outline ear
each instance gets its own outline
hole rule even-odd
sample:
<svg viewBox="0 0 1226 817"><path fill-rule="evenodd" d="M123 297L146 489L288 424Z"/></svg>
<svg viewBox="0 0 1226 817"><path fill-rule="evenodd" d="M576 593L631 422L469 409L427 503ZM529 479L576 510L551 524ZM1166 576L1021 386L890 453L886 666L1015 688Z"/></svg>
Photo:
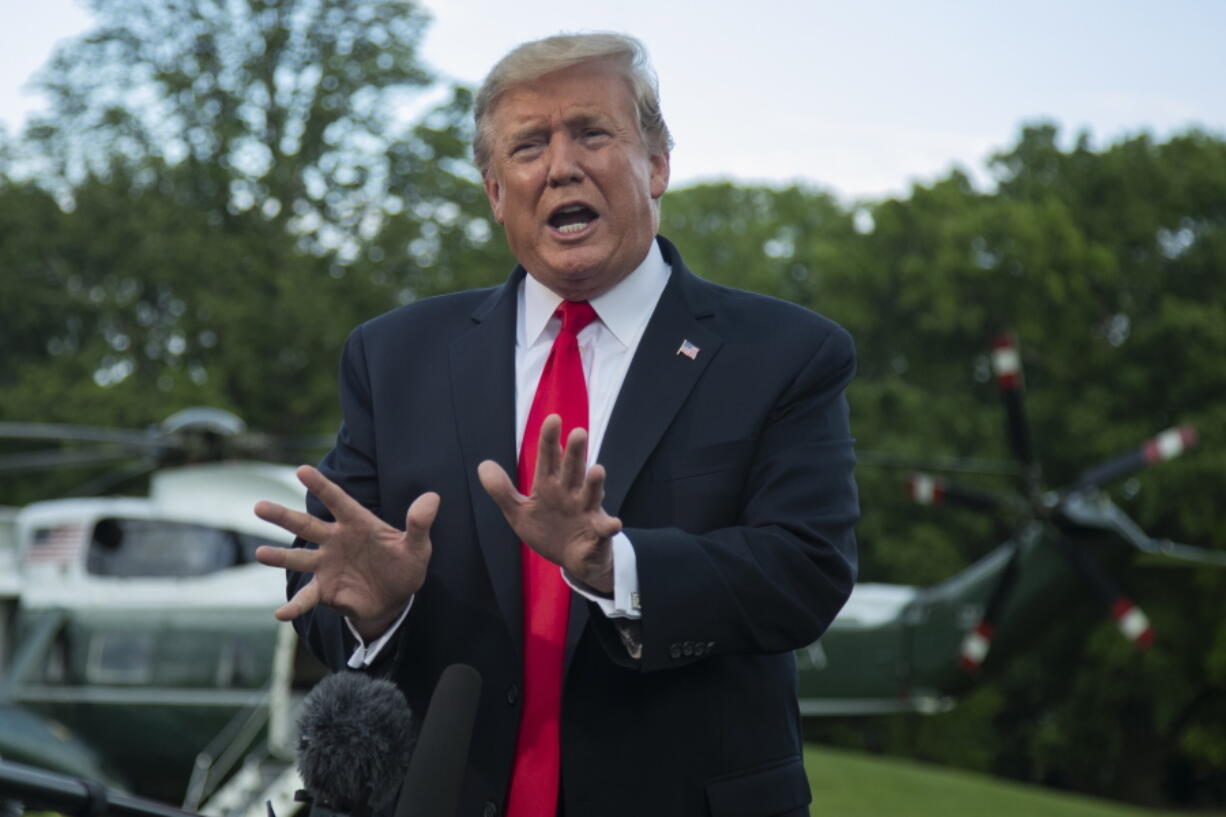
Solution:
<svg viewBox="0 0 1226 817"><path fill-rule="evenodd" d="M668 152L650 155L650 187L651 197L657 200L662 197L668 186L670 174L670 156Z"/></svg>
<svg viewBox="0 0 1226 817"><path fill-rule="evenodd" d="M502 209L503 198L500 184L492 170L487 170L483 176L483 185L493 213L495 221L499 224L504 224Z"/></svg>

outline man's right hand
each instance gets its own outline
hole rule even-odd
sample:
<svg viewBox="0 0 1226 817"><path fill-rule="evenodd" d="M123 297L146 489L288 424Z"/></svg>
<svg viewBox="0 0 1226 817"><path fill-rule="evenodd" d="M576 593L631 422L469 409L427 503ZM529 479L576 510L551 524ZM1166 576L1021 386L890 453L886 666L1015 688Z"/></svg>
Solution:
<svg viewBox="0 0 1226 817"><path fill-rule="evenodd" d="M313 574L313 578L274 614L282 621L294 619L323 602L347 616L363 638L369 640L379 636L397 619L424 581L432 547L429 533L439 507L439 495L429 491L412 502L406 514L406 528L403 532L382 521L312 466L299 467L297 478L325 505L336 521L330 522L265 500L256 504L255 515L317 545L318 549L263 546L256 550L256 559L265 565Z"/></svg>

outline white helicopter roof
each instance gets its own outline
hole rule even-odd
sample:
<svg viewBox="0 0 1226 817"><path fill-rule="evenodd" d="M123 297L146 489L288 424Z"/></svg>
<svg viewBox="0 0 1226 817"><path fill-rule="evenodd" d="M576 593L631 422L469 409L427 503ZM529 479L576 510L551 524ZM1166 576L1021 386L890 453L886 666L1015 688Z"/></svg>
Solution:
<svg viewBox="0 0 1226 817"><path fill-rule="evenodd" d="M306 490L297 479L293 467L267 463L234 461L181 467L156 472L151 480L150 501L158 510L182 520L198 522L286 541L293 539L284 530L256 518L253 508L259 500L270 500L296 510L305 510Z"/></svg>
<svg viewBox="0 0 1226 817"><path fill-rule="evenodd" d="M879 626L899 619L903 610L918 594L918 587L876 583L857 583L845 605L836 618L832 626L865 627Z"/></svg>
<svg viewBox="0 0 1226 817"><path fill-rule="evenodd" d="M190 609L197 606L268 607L284 597L284 574L256 564L234 566L213 574L176 578L86 575L84 562L88 538L94 525L103 518L147 519L208 526L288 544L293 535L254 516L253 505L264 498L298 510L304 509L306 492L291 467L257 462L223 462L162 470L152 475L149 497L97 497L51 500L34 503L14 513L13 547L7 551L15 569L20 564L21 570L4 571L5 550L0 549L0 594L6 574L24 586L11 589L14 596L20 588L25 604L36 606L100 607L110 610L174 604L176 608ZM35 530L47 537L37 558L21 551L30 548Z"/></svg>
<svg viewBox="0 0 1226 817"><path fill-rule="evenodd" d="M17 513L17 526L23 538L31 528L54 523L62 519L84 518L91 519L104 515L122 515L163 518L175 521L202 524L260 536L276 541L290 542L293 537L280 528L257 518L253 510L255 503L267 499L297 510L305 510L305 488L297 481L293 467L266 463L236 461L187 466L162 470L152 474L149 497L97 497L48 500L31 504Z"/></svg>

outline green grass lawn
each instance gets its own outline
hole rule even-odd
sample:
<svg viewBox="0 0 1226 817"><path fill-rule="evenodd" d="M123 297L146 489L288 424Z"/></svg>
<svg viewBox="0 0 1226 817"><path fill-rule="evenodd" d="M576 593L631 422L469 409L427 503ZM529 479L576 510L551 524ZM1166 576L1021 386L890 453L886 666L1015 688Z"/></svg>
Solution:
<svg viewBox="0 0 1226 817"><path fill-rule="evenodd" d="M998 780L984 775L899 759L826 748L807 744L804 757L814 796L809 813L818 817L1000 817L1190 817L1188 812L1147 810L1100 799L1064 794L1040 787ZM1224 812L1196 812L1196 817L1226 817ZM30 812L25 817L63 817L59 814Z"/></svg>
<svg viewBox="0 0 1226 817"><path fill-rule="evenodd" d="M1039 787L998 780L987 776L894 758L889 758L807 745L805 761L813 792L810 814L823 817L958 817L965 815L992 817L1173 817L1180 812L1147 810L1105 800L1059 793Z"/></svg>

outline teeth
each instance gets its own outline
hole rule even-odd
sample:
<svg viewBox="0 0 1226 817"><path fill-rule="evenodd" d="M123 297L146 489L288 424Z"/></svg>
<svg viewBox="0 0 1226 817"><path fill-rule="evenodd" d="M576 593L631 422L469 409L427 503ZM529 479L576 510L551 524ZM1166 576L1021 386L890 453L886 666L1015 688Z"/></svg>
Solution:
<svg viewBox="0 0 1226 817"><path fill-rule="evenodd" d="M556 228L560 232L566 234L579 232L588 226L589 222L579 222Z"/></svg>
<svg viewBox="0 0 1226 817"><path fill-rule="evenodd" d="M574 205L570 205L562 208L557 212L562 213L576 212L584 208L583 206L578 204Z"/></svg>

